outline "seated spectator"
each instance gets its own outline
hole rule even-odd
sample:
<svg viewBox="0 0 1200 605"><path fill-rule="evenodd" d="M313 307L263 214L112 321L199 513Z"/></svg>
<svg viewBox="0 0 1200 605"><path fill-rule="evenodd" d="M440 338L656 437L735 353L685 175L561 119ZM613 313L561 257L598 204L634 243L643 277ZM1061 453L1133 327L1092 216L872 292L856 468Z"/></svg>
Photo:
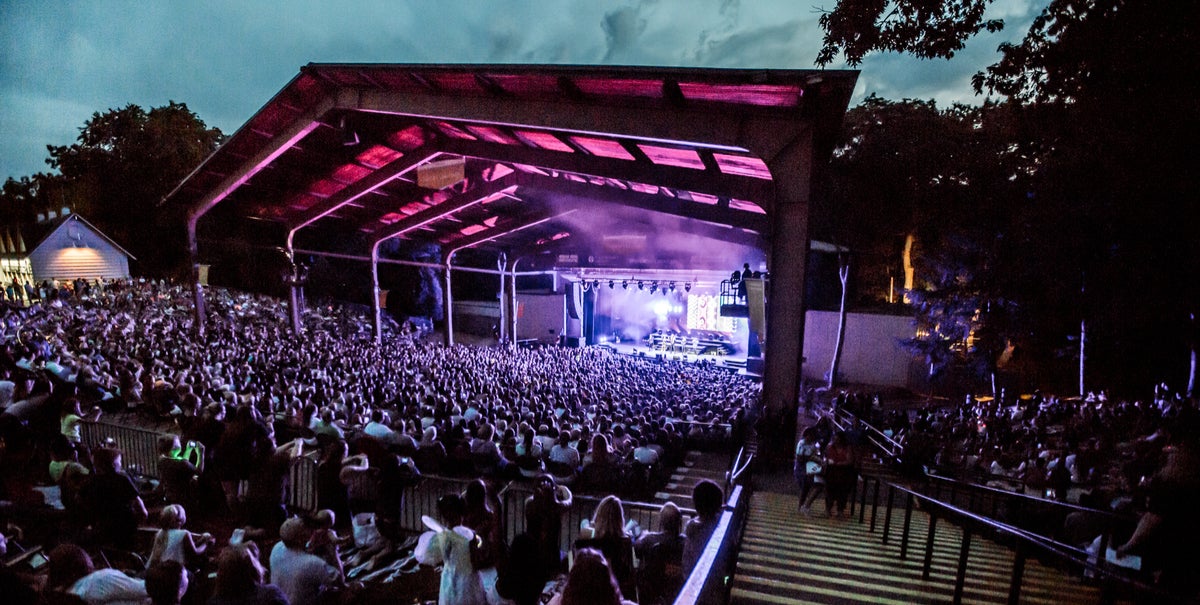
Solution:
<svg viewBox="0 0 1200 605"><path fill-rule="evenodd" d="M176 560L164 560L149 567L146 573L144 582L146 591L153 605L180 605L189 587L189 580L186 568Z"/></svg>
<svg viewBox="0 0 1200 605"><path fill-rule="evenodd" d="M250 542L231 546L223 550L218 560L218 567L213 593L206 605L289 605L288 599L280 589L272 584L262 584L266 573L259 560L259 551L255 543Z"/></svg>
<svg viewBox="0 0 1200 605"><path fill-rule="evenodd" d="M690 574L697 563L720 519L724 500L723 490L714 482L710 480L701 480L693 488L692 496L697 515L687 523L684 530L685 540L683 554L683 569L685 574Z"/></svg>
<svg viewBox="0 0 1200 605"><path fill-rule="evenodd" d="M143 580L133 578L116 569L96 569L89 555L81 548L73 544L60 544L49 553L49 573L47 587L47 591L65 593L78 597L88 605L138 605L145 601L148 597Z"/></svg>
<svg viewBox="0 0 1200 605"><path fill-rule="evenodd" d="M174 504L164 507L159 516L159 530L154 538L151 552L147 562L148 568L162 561L175 561L186 568L197 562L197 557L206 553L207 549L215 543L214 537L209 533L195 534L183 528L187 520L185 508L180 505Z"/></svg>
<svg viewBox="0 0 1200 605"><path fill-rule="evenodd" d="M602 499L596 509L590 522L585 525L573 547L576 551L582 548L594 548L600 550L609 562L613 573L622 587L630 594L634 594L635 583L633 542L631 536L627 533L623 507L619 498L610 494Z"/></svg>
<svg viewBox="0 0 1200 605"><path fill-rule="evenodd" d="M1166 446L1167 460L1163 467L1151 478L1146 503L1146 510L1142 514L1132 536L1123 544L1116 547L1116 554L1123 557L1128 554L1139 555L1143 558L1143 569L1153 572L1158 583L1169 591L1190 599L1200 596L1200 580L1196 573L1200 558L1195 547L1200 538L1200 523L1196 518L1194 506L1200 499L1200 448L1192 433Z"/></svg>
<svg viewBox="0 0 1200 605"><path fill-rule="evenodd" d="M302 519L294 517L284 521L279 530L280 540L273 548L269 558L271 583L279 587L286 597L289 605L319 605L322 594L326 590L340 586L342 579L336 568L320 558L304 551L311 533Z"/></svg>
<svg viewBox="0 0 1200 605"><path fill-rule="evenodd" d="M660 531L642 533L633 545L639 561L638 576L638 591L639 601L643 603L652 603L665 599L677 593L683 582L682 559L685 539L682 533L682 516L677 506L671 502L666 502L660 507L659 518Z"/></svg>
<svg viewBox="0 0 1200 605"><path fill-rule="evenodd" d="M624 598L622 591L608 562L600 551L589 548L585 548L576 553L575 560L562 591L551 598L548 605L638 605Z"/></svg>

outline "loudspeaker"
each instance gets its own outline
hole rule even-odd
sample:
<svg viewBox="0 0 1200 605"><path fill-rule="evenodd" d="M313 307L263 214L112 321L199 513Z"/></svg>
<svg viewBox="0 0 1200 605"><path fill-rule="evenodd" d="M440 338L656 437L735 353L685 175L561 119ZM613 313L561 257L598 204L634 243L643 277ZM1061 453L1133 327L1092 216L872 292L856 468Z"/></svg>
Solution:
<svg viewBox="0 0 1200 605"><path fill-rule="evenodd" d="M583 307L583 291L579 282L571 283L570 293L567 297L567 308L568 316L572 319L580 319L579 309Z"/></svg>

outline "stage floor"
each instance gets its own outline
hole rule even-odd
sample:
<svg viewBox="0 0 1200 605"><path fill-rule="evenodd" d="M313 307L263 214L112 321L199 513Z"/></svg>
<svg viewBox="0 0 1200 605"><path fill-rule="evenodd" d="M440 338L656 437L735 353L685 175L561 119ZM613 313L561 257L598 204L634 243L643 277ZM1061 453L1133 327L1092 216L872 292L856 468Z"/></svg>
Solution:
<svg viewBox="0 0 1200 605"><path fill-rule="evenodd" d="M736 370L741 374L756 377L760 376L746 371L747 356L743 353L730 355L695 355L676 352L656 350L642 343L628 341L619 343L606 343L597 346L606 346L620 354L653 358L660 357L665 360L683 361L693 363L713 363L720 367Z"/></svg>

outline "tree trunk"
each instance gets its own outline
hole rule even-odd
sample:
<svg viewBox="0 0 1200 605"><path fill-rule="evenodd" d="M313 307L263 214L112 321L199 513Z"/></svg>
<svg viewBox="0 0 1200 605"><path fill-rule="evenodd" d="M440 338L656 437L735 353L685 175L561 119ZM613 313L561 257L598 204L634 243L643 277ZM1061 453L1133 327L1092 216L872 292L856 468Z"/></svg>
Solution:
<svg viewBox="0 0 1200 605"><path fill-rule="evenodd" d="M847 315L848 278L849 274L849 258L839 253L839 278L841 285L841 294L839 310L837 335L826 389L832 390L835 384L842 352Z"/></svg>
<svg viewBox="0 0 1200 605"><path fill-rule="evenodd" d="M1080 334L1079 339L1080 343L1079 356L1079 393L1080 397L1086 397L1085 380L1086 350L1086 320L1081 320L1080 325Z"/></svg>
<svg viewBox="0 0 1200 605"><path fill-rule="evenodd" d="M1195 386L1197 371L1197 337L1196 314L1193 312L1189 314L1191 336L1189 339L1190 359L1189 372L1186 391L1187 397L1191 398L1195 392L1194 388Z"/></svg>

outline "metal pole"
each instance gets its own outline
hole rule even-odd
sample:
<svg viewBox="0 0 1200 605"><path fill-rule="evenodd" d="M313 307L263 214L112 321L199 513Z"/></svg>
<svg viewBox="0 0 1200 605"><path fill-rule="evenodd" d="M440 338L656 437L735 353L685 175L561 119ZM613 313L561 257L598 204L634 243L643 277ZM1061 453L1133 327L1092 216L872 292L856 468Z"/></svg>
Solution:
<svg viewBox="0 0 1200 605"><path fill-rule="evenodd" d="M883 529L882 544L887 545L889 538L893 504L894 488L890 485L889 485L884 526Z"/></svg>
<svg viewBox="0 0 1200 605"><path fill-rule="evenodd" d="M1019 605L1021 588L1026 559L1026 555L1025 546L1023 541L1018 541L1015 554L1008 598L1008 605Z"/></svg>
<svg viewBox="0 0 1200 605"><path fill-rule="evenodd" d="M507 265L507 258L505 253L501 252L498 256L497 260L497 264L499 272L499 282L498 303L499 317L497 325L497 330L500 341L504 343L507 330L506 305L506 274L505 269Z"/></svg>
<svg viewBox="0 0 1200 605"><path fill-rule="evenodd" d="M294 252L308 255L342 259L346 260L367 261L372 260L368 256L299 249ZM378 258L377 262L388 264L429 268L441 270L446 268L444 264L394 259ZM480 273L492 275L500 273L493 269L489 269L470 267L456 266L451 269L457 271ZM517 273L518 276L554 274L554 270L542 270Z"/></svg>
<svg viewBox="0 0 1200 605"><path fill-rule="evenodd" d="M971 537L971 533L969 528L964 528L960 550L959 563L957 573L953 604L957 605L961 604L964 590Z"/></svg>
<svg viewBox="0 0 1200 605"><path fill-rule="evenodd" d="M518 316L517 283L517 266L521 258L516 258L511 261L509 274L510 272L510 313L509 318L511 323L510 332L511 336L509 344L510 348L515 348L517 345L518 334L517 329Z"/></svg>
<svg viewBox="0 0 1200 605"><path fill-rule="evenodd" d="M445 284L444 287L444 297L445 341L446 346L454 346L453 325L453 320L452 313L453 309L452 290L451 255L448 254L445 258L444 275Z"/></svg>
<svg viewBox="0 0 1200 605"><path fill-rule="evenodd" d="M905 515L902 536L900 558L905 559L907 555L908 544L909 540L911 518L913 505L913 498L911 494L906 494L906 502Z"/></svg>
<svg viewBox="0 0 1200 605"><path fill-rule="evenodd" d="M881 486L881 481L877 476L875 479L875 487L872 504L872 514L870 526L870 531L872 534L875 530L878 513L879 503L879 498Z"/></svg>
<svg viewBox="0 0 1200 605"><path fill-rule="evenodd" d="M190 212L187 223L187 242L190 260L192 268L194 314L197 336L204 338L206 318L204 296L200 280L200 268L197 237L197 224L200 216Z"/></svg>
<svg viewBox="0 0 1200 605"><path fill-rule="evenodd" d="M372 246L371 250L370 261L372 280L372 299L371 303L373 311L373 325L374 337L376 345L380 345L382 338L382 321L380 303L380 293L381 293L378 269L379 255L379 242L375 242Z"/></svg>
<svg viewBox="0 0 1200 605"><path fill-rule="evenodd" d="M922 574L922 579L927 581L930 577L937 517L931 510L929 513L929 521L925 555Z"/></svg>

